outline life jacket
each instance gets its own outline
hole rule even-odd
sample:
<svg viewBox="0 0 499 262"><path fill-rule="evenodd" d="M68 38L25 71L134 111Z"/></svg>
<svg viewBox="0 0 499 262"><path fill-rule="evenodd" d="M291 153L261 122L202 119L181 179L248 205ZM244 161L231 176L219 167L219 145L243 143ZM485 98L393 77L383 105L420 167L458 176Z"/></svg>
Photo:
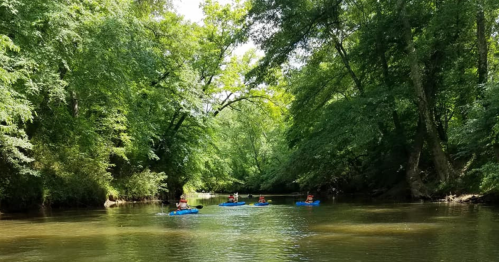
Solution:
<svg viewBox="0 0 499 262"><path fill-rule="evenodd" d="M181 198L180 203L187 203L187 200L186 199L182 199Z"/></svg>
<svg viewBox="0 0 499 262"><path fill-rule="evenodd" d="M229 199L234 199L234 197L233 196L229 196Z"/></svg>

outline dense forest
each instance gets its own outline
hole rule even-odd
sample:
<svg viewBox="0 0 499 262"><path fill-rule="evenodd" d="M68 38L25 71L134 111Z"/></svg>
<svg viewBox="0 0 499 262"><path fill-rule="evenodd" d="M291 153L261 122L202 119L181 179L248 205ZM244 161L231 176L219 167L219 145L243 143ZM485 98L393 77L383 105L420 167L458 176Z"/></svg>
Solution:
<svg viewBox="0 0 499 262"><path fill-rule="evenodd" d="M499 0L380 0L250 0L221 4L213 0L207 0L201 5L205 16L202 23L191 22L176 13L170 0L0 0L0 209L19 209L40 206L72 206L101 205L107 199L174 198L186 191L265 192L318 191L330 194L361 193L372 196L428 199L452 193L472 193L493 194L499 192L499 83L498 77ZM263 54L254 49L238 56L234 50L250 40L254 41Z"/></svg>

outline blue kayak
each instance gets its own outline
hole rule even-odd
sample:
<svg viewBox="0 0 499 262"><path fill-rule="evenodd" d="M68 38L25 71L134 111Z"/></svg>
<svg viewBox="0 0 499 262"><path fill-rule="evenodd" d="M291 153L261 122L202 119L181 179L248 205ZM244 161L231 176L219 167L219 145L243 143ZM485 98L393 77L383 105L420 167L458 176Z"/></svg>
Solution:
<svg viewBox="0 0 499 262"><path fill-rule="evenodd" d="M296 202L296 205L299 206L319 206L320 202L321 201L317 200L311 203L301 202Z"/></svg>
<svg viewBox="0 0 499 262"><path fill-rule="evenodd" d="M238 206L245 205L245 202L237 202L233 203L227 202L226 203L222 203L218 205L221 206Z"/></svg>
<svg viewBox="0 0 499 262"><path fill-rule="evenodd" d="M260 203L258 202L253 205L258 206L268 206L269 204L269 202Z"/></svg>
<svg viewBox="0 0 499 262"><path fill-rule="evenodd" d="M181 215L193 214L197 214L199 212L198 209L194 208L192 209L183 210L177 211L173 211L169 213L170 216Z"/></svg>

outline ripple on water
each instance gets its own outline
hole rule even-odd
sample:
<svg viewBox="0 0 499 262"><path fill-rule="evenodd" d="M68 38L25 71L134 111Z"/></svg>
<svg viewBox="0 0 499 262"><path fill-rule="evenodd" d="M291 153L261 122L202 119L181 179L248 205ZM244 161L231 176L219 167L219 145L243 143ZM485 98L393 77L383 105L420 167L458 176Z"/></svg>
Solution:
<svg viewBox="0 0 499 262"><path fill-rule="evenodd" d="M368 261L372 262L397 261L497 261L499 254L497 247L499 240L498 210L481 208L472 209L464 206L391 204L362 206L358 204L324 203L319 207L301 208L294 206L295 199L274 199L275 204L260 208L248 206L228 208L216 206L222 199L203 202L204 207L198 215L177 216L157 215L169 211L173 208L153 205L128 206L96 211L53 212L45 216L33 218L26 217L0 221L0 261L66 261L89 262L112 261L275 261Z"/></svg>
<svg viewBox="0 0 499 262"><path fill-rule="evenodd" d="M434 223L370 223L362 224L340 223L336 224L326 224L311 226L310 229L317 232L330 232L347 234L366 235L388 235L411 234L415 234L429 231L434 230L439 226Z"/></svg>

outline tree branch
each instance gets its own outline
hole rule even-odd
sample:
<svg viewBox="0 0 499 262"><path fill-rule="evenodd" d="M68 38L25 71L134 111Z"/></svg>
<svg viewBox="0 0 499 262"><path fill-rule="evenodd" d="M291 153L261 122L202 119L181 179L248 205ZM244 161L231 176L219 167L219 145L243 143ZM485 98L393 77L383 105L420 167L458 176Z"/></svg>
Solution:
<svg viewBox="0 0 499 262"><path fill-rule="evenodd" d="M160 78L158 80L154 81L151 82L151 86L154 87L156 87L160 82L168 77L170 73L170 71L165 72L161 77L160 75Z"/></svg>
<svg viewBox="0 0 499 262"><path fill-rule="evenodd" d="M240 97L228 102L220 108L214 112L214 117L218 115L221 111L232 104L236 103L240 101L246 100L252 102L254 102L250 99L257 98L268 98L265 96L248 96L250 97L242 96L244 97Z"/></svg>

